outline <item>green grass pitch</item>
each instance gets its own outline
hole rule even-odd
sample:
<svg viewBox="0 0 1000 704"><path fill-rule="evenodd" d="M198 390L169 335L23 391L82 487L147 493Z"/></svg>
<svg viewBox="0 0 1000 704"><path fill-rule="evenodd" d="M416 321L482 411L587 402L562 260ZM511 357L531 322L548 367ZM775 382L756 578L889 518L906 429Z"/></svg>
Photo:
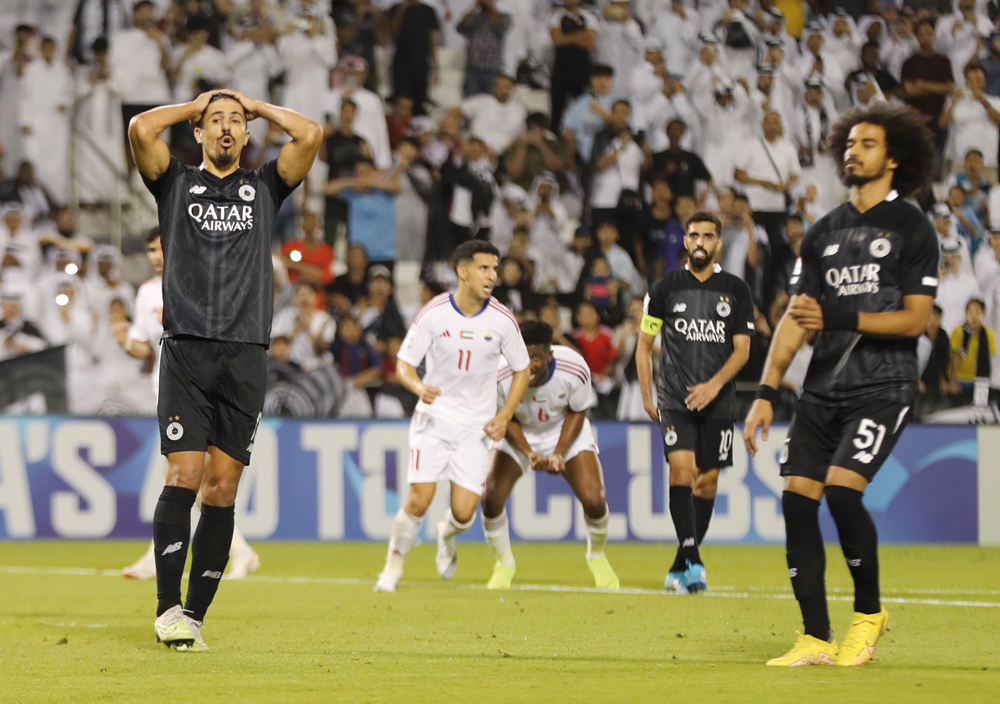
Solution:
<svg viewBox="0 0 1000 704"><path fill-rule="evenodd" d="M790 647L800 620L789 590L782 547L706 547L710 594L674 597L660 593L673 548L611 544L606 552L629 593L594 593L581 589L592 585L580 545L515 545L520 588L503 593L484 590L493 563L487 546L460 544L458 575L446 584L434 573L432 544L414 548L397 594L372 594L371 587L384 558L384 545L259 543L263 568L244 582L224 582L206 622L207 653L176 653L156 644L152 630L156 585L113 576L145 548L140 542L0 543L0 702L34 703L285 702L499 702L768 702L941 702L965 704L1000 701L1000 549L888 547L882 549L883 590L893 622L872 663L862 668L765 668L763 662ZM850 577L837 549L828 554L832 620L839 639L851 618Z"/></svg>

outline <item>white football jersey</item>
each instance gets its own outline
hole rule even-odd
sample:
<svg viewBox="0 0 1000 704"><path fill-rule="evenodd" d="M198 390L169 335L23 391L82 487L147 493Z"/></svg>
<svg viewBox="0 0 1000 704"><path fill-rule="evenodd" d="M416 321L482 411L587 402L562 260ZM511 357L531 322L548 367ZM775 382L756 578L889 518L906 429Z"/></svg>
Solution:
<svg viewBox="0 0 1000 704"><path fill-rule="evenodd" d="M160 318L163 305L162 278L157 276L146 281L140 286L136 295L134 310L134 320L129 330L128 337L136 341L148 343L152 347L154 358L154 367L151 375L154 392L158 397L160 358L160 351L159 346L163 331L163 326Z"/></svg>
<svg viewBox="0 0 1000 704"><path fill-rule="evenodd" d="M587 363L579 353L566 346L556 345L552 348L552 359L547 380L537 387L529 387L515 411L515 417L526 434L541 436L553 431L560 431L567 413L585 411L597 403ZM503 364L498 375L498 407L502 407L508 397L512 380L512 370Z"/></svg>
<svg viewBox="0 0 1000 704"><path fill-rule="evenodd" d="M501 355L505 358L510 368L516 371L527 369L529 357L516 320L512 313L494 298L490 298L479 313L468 318L459 310L450 294L444 293L436 297L426 304L416 316L400 348L398 358L416 367L426 358L425 384L438 387L442 393L430 404L418 402L416 409L466 429L482 432L483 427L496 415L497 378Z"/></svg>

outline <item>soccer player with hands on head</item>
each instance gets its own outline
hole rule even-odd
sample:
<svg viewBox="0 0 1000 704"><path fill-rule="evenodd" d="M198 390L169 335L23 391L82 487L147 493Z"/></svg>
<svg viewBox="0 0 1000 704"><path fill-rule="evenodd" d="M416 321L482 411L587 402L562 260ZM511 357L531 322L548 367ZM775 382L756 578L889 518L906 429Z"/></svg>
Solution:
<svg viewBox="0 0 1000 704"><path fill-rule="evenodd" d="M131 119L128 132L133 157L147 188L156 197L163 256L161 361L158 406L161 450L167 457L166 481L155 510L153 522L158 603L154 628L158 640L181 650L207 650L200 628L227 565L234 528L234 504L242 470L249 462L264 403L267 356L274 302L271 239L275 216L280 206L310 170L322 139L322 127L300 114L231 91L217 90L203 93L191 102L154 108ZM240 156L250 137L247 122L259 116L281 127L290 137L275 159L252 171L239 168ZM180 164L159 134L171 126L188 121L194 125L195 140L202 145L203 161L199 168ZM186 602L181 602L181 580L190 546L192 557ZM201 517L192 537L189 514L199 492L202 498Z"/></svg>

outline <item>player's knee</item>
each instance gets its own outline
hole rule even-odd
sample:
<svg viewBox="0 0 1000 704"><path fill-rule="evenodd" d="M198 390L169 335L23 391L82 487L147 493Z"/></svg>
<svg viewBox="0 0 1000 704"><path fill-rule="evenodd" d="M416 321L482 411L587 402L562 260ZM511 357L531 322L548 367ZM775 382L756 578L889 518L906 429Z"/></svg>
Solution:
<svg viewBox="0 0 1000 704"><path fill-rule="evenodd" d="M201 492L204 503L213 506L232 506L235 502L239 481L239 477L225 477L213 476L212 478L204 482L201 487Z"/></svg>
<svg viewBox="0 0 1000 704"><path fill-rule="evenodd" d="M192 490L198 492L201 486L204 466L202 462L181 462L177 463L169 463L166 480L166 486L175 486Z"/></svg>
<svg viewBox="0 0 1000 704"><path fill-rule="evenodd" d="M604 517L607 511L607 504L603 492L592 492L580 498L581 503L584 513L588 518L596 520Z"/></svg>
<svg viewBox="0 0 1000 704"><path fill-rule="evenodd" d="M504 502L500 500L496 494L490 491L490 487L488 484L482 498L482 502L483 514L488 518L498 518L504 509Z"/></svg>
<svg viewBox="0 0 1000 704"><path fill-rule="evenodd" d="M475 505L471 509L467 507L452 508L452 515L456 523L463 525L469 524L475 517L476 511Z"/></svg>
<svg viewBox="0 0 1000 704"><path fill-rule="evenodd" d="M830 511L834 518L843 517L848 517L861 512L865 511L862 499L863 495L860 491L847 487L834 485L825 487L825 494Z"/></svg>
<svg viewBox="0 0 1000 704"><path fill-rule="evenodd" d="M416 487L422 487L422 485L412 485L404 507L407 513L415 518L421 518L427 510L434 496L433 489L435 485L431 484L431 491L428 492Z"/></svg>
<svg viewBox="0 0 1000 704"><path fill-rule="evenodd" d="M704 499L714 499L717 493L718 485L718 472L701 473L696 479L693 493L696 497Z"/></svg>

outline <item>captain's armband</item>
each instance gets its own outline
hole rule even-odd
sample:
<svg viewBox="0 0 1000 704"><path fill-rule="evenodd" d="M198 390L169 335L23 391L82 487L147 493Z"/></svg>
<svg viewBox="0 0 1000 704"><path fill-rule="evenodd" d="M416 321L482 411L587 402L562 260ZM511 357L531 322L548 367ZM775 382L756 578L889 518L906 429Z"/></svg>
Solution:
<svg viewBox="0 0 1000 704"><path fill-rule="evenodd" d="M663 325L663 320L649 315L650 314L644 314L641 320L640 329L644 333L655 336L659 333Z"/></svg>

